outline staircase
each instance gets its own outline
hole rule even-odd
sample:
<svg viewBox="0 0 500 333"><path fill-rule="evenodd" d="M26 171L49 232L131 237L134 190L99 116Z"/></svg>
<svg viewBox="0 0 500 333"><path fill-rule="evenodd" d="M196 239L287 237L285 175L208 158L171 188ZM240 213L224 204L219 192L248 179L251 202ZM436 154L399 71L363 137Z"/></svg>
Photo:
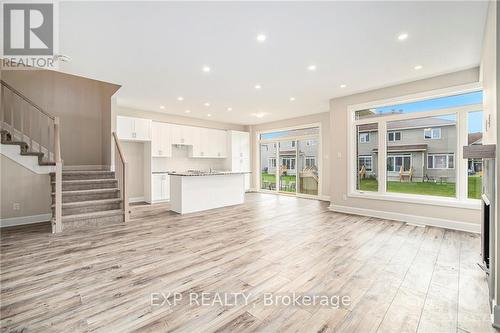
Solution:
<svg viewBox="0 0 500 333"><path fill-rule="evenodd" d="M2 148L0 153L12 159L35 173L44 174L50 174L52 191L52 233L58 233L64 230L80 227L88 227L127 222L129 218L127 177L128 167L116 133L112 133L115 147L115 171L63 171L63 160L61 154L60 123L59 118L52 115L41 108L28 98L0 78L1 93L0 106L0 132Z"/></svg>
<svg viewBox="0 0 500 333"><path fill-rule="evenodd" d="M84 227L92 227L120 223L124 223L124 215L118 182L113 171L62 171L62 229L65 231L69 229ZM52 207L53 213L55 208L55 173L51 173L52 199Z"/></svg>

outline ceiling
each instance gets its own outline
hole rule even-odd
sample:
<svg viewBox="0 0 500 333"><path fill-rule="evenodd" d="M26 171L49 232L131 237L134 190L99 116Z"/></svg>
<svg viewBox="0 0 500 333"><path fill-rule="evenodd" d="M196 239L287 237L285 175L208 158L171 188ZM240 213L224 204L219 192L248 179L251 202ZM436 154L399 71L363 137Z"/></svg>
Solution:
<svg viewBox="0 0 500 333"><path fill-rule="evenodd" d="M146 2L60 2L59 52L72 58L69 63L60 63L62 71L123 85L117 94L117 104L142 109L239 124L254 124L328 111L330 98L467 68L478 65L488 2L411 2ZM403 41L397 40L400 33L408 33L408 38ZM267 37L263 43L256 40L260 33ZM203 72L204 65L210 67L210 73ZM315 72L308 69L309 65L316 65ZM423 67L415 71L417 64Z"/></svg>

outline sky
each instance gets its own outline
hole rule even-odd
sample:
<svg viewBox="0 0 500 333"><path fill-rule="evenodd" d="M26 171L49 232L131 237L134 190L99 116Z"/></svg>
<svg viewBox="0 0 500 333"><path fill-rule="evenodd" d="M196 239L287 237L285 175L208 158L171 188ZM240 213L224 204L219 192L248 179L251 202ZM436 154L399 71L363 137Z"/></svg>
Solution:
<svg viewBox="0 0 500 333"><path fill-rule="evenodd" d="M400 109L404 113L422 112L425 111L455 107L474 104L482 104L482 91L469 93L427 100L384 107L376 108L376 113L389 113L394 110L399 111ZM468 117L469 133L478 132L482 132L482 112L471 112Z"/></svg>
<svg viewBox="0 0 500 333"><path fill-rule="evenodd" d="M481 91L458 95L450 96L427 100L376 108L376 113L389 113L394 110L399 111L401 110L404 113L411 113L455 107L474 104L482 104L483 95ZM482 132L483 112L470 112L468 116L468 133ZM283 132L278 132L266 133L261 135L261 139L268 139L277 138L290 135L287 130ZM442 116L438 118L455 120L455 115L451 116Z"/></svg>

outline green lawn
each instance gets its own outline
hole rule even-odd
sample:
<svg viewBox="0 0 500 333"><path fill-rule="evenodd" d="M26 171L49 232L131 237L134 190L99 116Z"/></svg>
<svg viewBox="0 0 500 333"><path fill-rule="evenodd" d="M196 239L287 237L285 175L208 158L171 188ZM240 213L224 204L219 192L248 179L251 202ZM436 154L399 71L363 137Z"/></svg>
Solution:
<svg viewBox="0 0 500 333"><path fill-rule="evenodd" d="M415 194L426 195L431 195L449 197L455 197L455 183L448 183L420 182L409 182L389 181L387 184L387 191L390 192ZM479 199L481 192L481 176L469 176L468 181L469 184L468 189L468 198ZM378 191L378 184L376 179L371 178L361 180L360 190L367 191Z"/></svg>
<svg viewBox="0 0 500 333"><path fill-rule="evenodd" d="M275 174L261 173L261 187L265 185L266 183L270 184L271 183L276 183L276 178ZM289 175L285 176L281 176L281 182L286 183L295 183L296 181L296 176L294 175ZM288 192L295 192L295 190L293 190L289 189Z"/></svg>

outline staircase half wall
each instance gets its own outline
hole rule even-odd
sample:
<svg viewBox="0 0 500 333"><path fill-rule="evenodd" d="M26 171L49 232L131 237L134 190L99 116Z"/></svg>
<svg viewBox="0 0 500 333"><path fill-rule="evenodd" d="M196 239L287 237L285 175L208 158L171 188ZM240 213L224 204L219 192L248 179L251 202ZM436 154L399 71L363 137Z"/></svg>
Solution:
<svg viewBox="0 0 500 333"><path fill-rule="evenodd" d="M2 154L0 157L0 174L1 190L0 223L1 227L33 223L50 221L52 215L50 210L51 200L51 195L50 176L47 174L38 174L26 168L7 157Z"/></svg>
<svg viewBox="0 0 500 333"><path fill-rule="evenodd" d="M61 153L65 168L75 166L85 169L109 169L111 162L111 98L120 87L119 85L55 71L38 69L34 70L9 70L1 69L1 77L4 81L51 115L60 118Z"/></svg>

